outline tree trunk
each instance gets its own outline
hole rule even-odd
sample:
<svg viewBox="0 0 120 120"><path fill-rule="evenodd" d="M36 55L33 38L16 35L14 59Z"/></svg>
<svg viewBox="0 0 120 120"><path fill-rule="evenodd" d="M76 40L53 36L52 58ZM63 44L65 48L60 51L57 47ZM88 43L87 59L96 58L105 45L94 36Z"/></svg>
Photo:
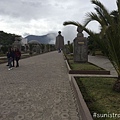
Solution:
<svg viewBox="0 0 120 120"><path fill-rule="evenodd" d="M118 76L117 80L114 85L113 88L114 91L119 92L120 92L120 76Z"/></svg>

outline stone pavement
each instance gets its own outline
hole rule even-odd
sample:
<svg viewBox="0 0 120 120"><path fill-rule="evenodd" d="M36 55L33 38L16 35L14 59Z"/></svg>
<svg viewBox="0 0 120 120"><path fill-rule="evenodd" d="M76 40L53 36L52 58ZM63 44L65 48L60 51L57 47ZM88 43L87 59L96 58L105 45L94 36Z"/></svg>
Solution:
<svg viewBox="0 0 120 120"><path fill-rule="evenodd" d="M57 51L53 51L55 52L46 53L41 55L28 58L20 60L20 67L18 68L13 68L13 70L8 71L6 64L0 64L0 120L81 120L73 90L70 84L67 70L63 57L62 53L57 53Z"/></svg>
<svg viewBox="0 0 120 120"><path fill-rule="evenodd" d="M89 55L88 57L88 61L106 70L110 71L110 73L113 77L117 77L118 76L116 71L111 63L105 56L99 56L101 55L96 56L98 55L94 56Z"/></svg>

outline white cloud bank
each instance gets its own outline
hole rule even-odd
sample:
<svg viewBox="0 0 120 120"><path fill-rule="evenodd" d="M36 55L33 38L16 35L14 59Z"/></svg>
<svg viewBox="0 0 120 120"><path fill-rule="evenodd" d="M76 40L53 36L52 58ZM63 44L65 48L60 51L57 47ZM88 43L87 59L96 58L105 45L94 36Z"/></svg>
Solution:
<svg viewBox="0 0 120 120"><path fill-rule="evenodd" d="M66 41L70 40L71 41L75 38L77 33L76 31L76 27L74 26L63 26L63 22L66 21L72 20L73 21L77 21L81 23L82 23L85 18L85 15L87 12L94 11L94 7L91 3L90 0L0 0L0 30L3 31L10 33L13 33L24 36L31 34L36 35L43 35L51 32L53 33L54 31L57 35L57 33L60 29L62 31L62 35L64 35ZM116 9L116 0L100 0L110 11ZM92 23L88 25L88 27L95 31L98 31L98 24L96 23Z"/></svg>

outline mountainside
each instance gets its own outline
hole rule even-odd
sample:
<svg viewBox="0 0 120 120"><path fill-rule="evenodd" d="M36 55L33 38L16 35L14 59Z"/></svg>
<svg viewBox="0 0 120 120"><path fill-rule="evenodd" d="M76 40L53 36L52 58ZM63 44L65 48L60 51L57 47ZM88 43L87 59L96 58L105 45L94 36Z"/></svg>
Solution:
<svg viewBox="0 0 120 120"><path fill-rule="evenodd" d="M20 36L15 34L7 33L3 31L0 31L0 45L11 45L14 41L16 36L17 37L22 37Z"/></svg>
<svg viewBox="0 0 120 120"><path fill-rule="evenodd" d="M48 33L50 34L39 36L33 35L29 35L26 37L24 38L27 38L28 42L32 40L35 40L39 42L39 43L46 44L54 44L56 36L54 33Z"/></svg>

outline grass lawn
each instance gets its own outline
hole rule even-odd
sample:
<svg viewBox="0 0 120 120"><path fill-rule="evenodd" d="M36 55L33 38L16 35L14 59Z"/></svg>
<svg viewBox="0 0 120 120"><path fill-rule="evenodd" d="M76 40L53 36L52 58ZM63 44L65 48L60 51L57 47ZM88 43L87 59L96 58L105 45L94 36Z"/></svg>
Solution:
<svg viewBox="0 0 120 120"><path fill-rule="evenodd" d="M73 60L73 55L69 54L63 54L67 57L66 58L70 60L70 59Z"/></svg>
<svg viewBox="0 0 120 120"><path fill-rule="evenodd" d="M76 78L77 83L87 104L89 109L90 109L91 115L93 116L93 113L104 114L108 114L110 115L112 113L119 114L119 118L117 117L111 118L107 117L99 118L92 117L95 119L93 120L120 120L120 93L114 92L112 89L113 85L116 80L115 78Z"/></svg>
<svg viewBox="0 0 120 120"><path fill-rule="evenodd" d="M73 60L69 60L69 63L72 70L103 70L103 69L99 67L89 63L90 62L84 63L74 63L74 61Z"/></svg>
<svg viewBox="0 0 120 120"><path fill-rule="evenodd" d="M73 61L73 55L65 55L72 70L103 70L103 69L88 62L86 63L78 63Z"/></svg>

